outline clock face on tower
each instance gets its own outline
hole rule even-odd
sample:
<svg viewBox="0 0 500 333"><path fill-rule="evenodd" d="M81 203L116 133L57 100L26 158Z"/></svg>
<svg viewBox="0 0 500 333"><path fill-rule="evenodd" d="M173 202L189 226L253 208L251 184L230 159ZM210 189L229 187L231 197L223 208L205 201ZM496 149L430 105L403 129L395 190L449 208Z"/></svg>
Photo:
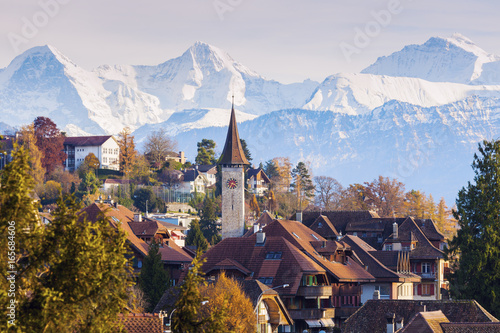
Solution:
<svg viewBox="0 0 500 333"><path fill-rule="evenodd" d="M229 189L234 189L238 186L238 182L237 180L233 178L229 178L226 183L226 187Z"/></svg>

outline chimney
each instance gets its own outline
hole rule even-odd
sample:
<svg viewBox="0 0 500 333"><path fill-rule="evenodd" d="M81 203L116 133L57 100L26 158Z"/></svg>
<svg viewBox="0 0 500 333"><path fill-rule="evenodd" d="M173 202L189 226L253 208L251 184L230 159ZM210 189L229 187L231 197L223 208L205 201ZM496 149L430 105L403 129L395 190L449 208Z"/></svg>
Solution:
<svg viewBox="0 0 500 333"><path fill-rule="evenodd" d="M296 218L298 222L302 223L302 212L297 212L296 214Z"/></svg>
<svg viewBox="0 0 500 333"><path fill-rule="evenodd" d="M398 226L397 222L394 222L393 225L393 239L398 239Z"/></svg>
<svg viewBox="0 0 500 333"><path fill-rule="evenodd" d="M379 300L380 298L380 292L379 290L375 290L373 294L373 299L375 300Z"/></svg>
<svg viewBox="0 0 500 333"><path fill-rule="evenodd" d="M253 233L257 233L259 230L259 225L260 224L256 223L253 225Z"/></svg>
<svg viewBox="0 0 500 333"><path fill-rule="evenodd" d="M266 237L264 232L261 230L259 230L256 234L256 245L264 245Z"/></svg>
<svg viewBox="0 0 500 333"><path fill-rule="evenodd" d="M393 313L388 313L386 314L387 324L387 333L393 333L395 332L394 325L395 314Z"/></svg>
<svg viewBox="0 0 500 333"><path fill-rule="evenodd" d="M426 312L426 305L421 302L419 302L416 308L417 312Z"/></svg>
<svg viewBox="0 0 500 333"><path fill-rule="evenodd" d="M134 214L134 222L142 222L142 215L140 214Z"/></svg>
<svg viewBox="0 0 500 333"><path fill-rule="evenodd" d="M397 317L396 320L396 331L402 329L404 325L404 318L402 317Z"/></svg>

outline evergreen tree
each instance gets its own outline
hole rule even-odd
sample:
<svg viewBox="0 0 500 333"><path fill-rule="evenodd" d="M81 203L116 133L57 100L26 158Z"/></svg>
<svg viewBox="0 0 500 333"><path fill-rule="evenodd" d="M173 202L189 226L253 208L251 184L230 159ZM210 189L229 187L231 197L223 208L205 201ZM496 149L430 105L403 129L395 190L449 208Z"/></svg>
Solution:
<svg viewBox="0 0 500 333"><path fill-rule="evenodd" d="M473 183L469 182L467 186L460 190L456 202L457 209L453 212L460 226L457 234L449 243L449 247L446 251L447 258L452 259L458 257L454 272L450 277L450 291L453 297L460 299L475 299L493 315L498 317L500 313L500 208L500 141L484 141L479 146L479 155L475 154L472 166L475 174Z"/></svg>
<svg viewBox="0 0 500 333"><path fill-rule="evenodd" d="M159 251L159 244L153 241L150 246L148 254L144 259L138 282L147 299L148 303L147 311L152 312L165 291L170 287L170 278L169 274L165 269Z"/></svg>
<svg viewBox="0 0 500 333"><path fill-rule="evenodd" d="M153 211L153 210L156 206L157 199L156 196L151 188L152 187L144 187L136 190L133 197L134 205L137 208L141 211L144 212L148 211L149 212Z"/></svg>
<svg viewBox="0 0 500 333"><path fill-rule="evenodd" d="M186 241L186 244L192 246L196 246L197 251L205 252L208 248L208 243L200 228L199 221L197 220L193 220L190 224L190 229L185 241Z"/></svg>
<svg viewBox="0 0 500 333"><path fill-rule="evenodd" d="M197 143L198 150L197 151L197 155L195 159L195 163L199 165L211 165L216 163L215 154L215 149L216 145L215 141L207 139L202 139L202 141Z"/></svg>
<svg viewBox="0 0 500 333"><path fill-rule="evenodd" d="M290 185L294 189L297 196L299 210L303 209L303 206L307 206L307 204L313 200L315 188L312 181L309 171L306 166L303 162L299 162L296 167L292 171L292 175L294 182Z"/></svg>
<svg viewBox="0 0 500 333"><path fill-rule="evenodd" d="M180 288L180 294L175 306L176 311L173 316L173 332L190 333L205 332L203 326L208 322L209 318L200 318L200 309L203 305L204 299L201 294L200 287L205 285L206 283L202 276L201 267L204 261L200 260L201 254L200 251L194 260Z"/></svg>
<svg viewBox="0 0 500 333"><path fill-rule="evenodd" d="M220 231L220 227L217 221L216 211L215 206L212 200L207 196L205 198L200 221L200 227L203 234L207 240L209 240L213 246L221 240Z"/></svg>
<svg viewBox="0 0 500 333"><path fill-rule="evenodd" d="M79 216L78 212L82 208L71 197L64 200L60 199L52 222L45 226L40 224L36 211L36 206L31 197L34 184L29 171L29 158L26 152L16 147L13 154L14 158L2 174L0 193L0 223L2 248L7 249L10 226L14 226L15 259L12 264L8 263L7 251L2 251L1 276L7 276L7 271L16 271L16 325L9 328L19 332L114 332L117 328L117 316L125 307L128 297L126 290L130 285L131 272L128 268L126 236L112 227L108 221L102 217L94 223L89 223ZM0 300L3 309L7 308L7 279L1 279ZM0 331L7 331L7 323L4 319L0 324Z"/></svg>
<svg viewBox="0 0 500 333"><path fill-rule="evenodd" d="M97 178L94 172L90 171L88 171L84 176L80 184L79 185L77 195L78 198L82 199L87 196L95 194L98 190L100 186L100 182Z"/></svg>
<svg viewBox="0 0 500 333"><path fill-rule="evenodd" d="M253 161L252 160L251 152L250 151L245 140L244 139L240 139L241 144L242 148L243 151L245 156L248 161L249 162Z"/></svg>

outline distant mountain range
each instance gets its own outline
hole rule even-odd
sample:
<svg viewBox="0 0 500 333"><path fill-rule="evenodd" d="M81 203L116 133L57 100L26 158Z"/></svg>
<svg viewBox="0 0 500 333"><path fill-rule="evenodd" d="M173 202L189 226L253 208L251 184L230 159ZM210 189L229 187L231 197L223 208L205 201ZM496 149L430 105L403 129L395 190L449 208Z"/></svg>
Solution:
<svg viewBox="0 0 500 333"><path fill-rule="evenodd" d="M180 149L185 150L189 159L194 159L197 142L203 138L213 138L222 150L233 93L241 135L248 143L256 163L278 156L289 156L294 163L300 160L309 162L315 175L331 175L346 185L355 182L370 181L380 174L397 178L412 188L432 193L437 201L442 195L451 203L460 187L472 178L471 162L478 141L499 137L500 56L489 54L462 35L456 34L448 38L433 37L421 45L409 45L391 55L382 57L360 73L341 73L329 76L321 83L308 80L300 83L284 84L266 79L231 58L226 52L205 43L197 42L179 57L155 66L101 66L92 71L84 70L51 46L35 47L16 57L8 67L0 70L0 109L4 128L26 124L41 115L50 117L70 135L117 133L126 125L132 128L139 143L151 132L162 127L178 140Z"/></svg>

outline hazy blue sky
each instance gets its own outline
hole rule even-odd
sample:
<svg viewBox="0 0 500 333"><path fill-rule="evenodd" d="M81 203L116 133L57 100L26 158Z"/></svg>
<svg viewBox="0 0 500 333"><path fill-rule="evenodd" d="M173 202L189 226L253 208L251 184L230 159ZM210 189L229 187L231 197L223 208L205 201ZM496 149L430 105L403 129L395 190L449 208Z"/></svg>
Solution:
<svg viewBox="0 0 500 333"><path fill-rule="evenodd" d="M196 41L204 41L227 51L233 58L267 78L285 82L300 81L307 78L321 81L328 75L340 72L358 72L375 61L377 57L390 54L408 44L422 43L432 36L448 37L455 31L467 36L488 52L500 54L500 2L489 0L466 1L462 0L308 0L119 0L0 0L0 68L6 67L13 58L24 50L37 45L51 44L79 65L89 70L101 64L157 64L180 55ZM360 39L358 31L369 31L369 39ZM352 51L347 57L340 47Z"/></svg>

